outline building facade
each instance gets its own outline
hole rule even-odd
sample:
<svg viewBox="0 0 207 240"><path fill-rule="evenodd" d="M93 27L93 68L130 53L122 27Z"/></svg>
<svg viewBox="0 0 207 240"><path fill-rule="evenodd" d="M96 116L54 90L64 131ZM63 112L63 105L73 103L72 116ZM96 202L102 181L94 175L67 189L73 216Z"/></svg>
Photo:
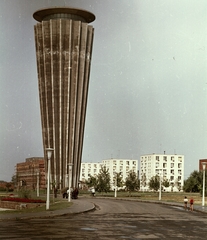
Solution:
<svg viewBox="0 0 207 240"><path fill-rule="evenodd" d="M70 173L71 185L76 187L78 184L80 172L84 131L89 80L92 51L94 28L88 24L95 20L94 14L84 10L68 8L50 8L37 11L33 15L34 19L38 21L34 28L35 32L35 38L39 92L42 128L43 146L45 159L47 159L46 148L54 148L51 160L51 181L57 182L57 188L67 187L69 184L67 179ZM72 165L72 171L69 171L69 165ZM47 161L46 162L46 170L47 168Z"/></svg>
<svg viewBox="0 0 207 240"><path fill-rule="evenodd" d="M45 168L45 162L44 158L40 157L34 157L30 158L27 158L25 162L19 163L16 164L16 174L17 188L25 187L28 189L33 190L37 189L37 185L39 185L39 189L45 189L46 187Z"/></svg>
<svg viewBox="0 0 207 240"><path fill-rule="evenodd" d="M161 180L168 180L171 186L167 188L163 187L165 192L166 191L182 191L184 183L184 156L182 155L176 155L156 154L151 154L147 155L142 155L140 158L140 190L143 191L148 191L150 190L148 184L151 178L157 175L161 176Z"/></svg>
<svg viewBox="0 0 207 240"><path fill-rule="evenodd" d="M121 173L121 175L124 182L126 178L127 177L129 172L132 171L134 171L137 175L138 173L138 160L120 159L107 159L105 160L104 160L100 163L83 163L81 164L81 168L80 181L83 182L84 182L90 178L90 176L95 176L99 174L101 169L101 167L105 166L108 170L110 175L111 183L111 187L113 190L114 184L114 177L115 177L117 173Z"/></svg>

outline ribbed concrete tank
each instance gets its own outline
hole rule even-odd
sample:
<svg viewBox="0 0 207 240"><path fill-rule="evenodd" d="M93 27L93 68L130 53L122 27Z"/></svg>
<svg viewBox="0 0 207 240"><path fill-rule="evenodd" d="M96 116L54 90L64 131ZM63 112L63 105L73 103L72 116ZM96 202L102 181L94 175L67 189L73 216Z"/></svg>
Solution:
<svg viewBox="0 0 207 240"><path fill-rule="evenodd" d="M79 179L82 154L85 121L87 100L91 60L94 28L87 24L95 20L94 14L84 10L68 8L51 8L37 11L32 15L38 22L35 26L35 37L39 92L41 115L44 155L46 160L46 148L55 148L51 160L51 181L56 183L56 186L61 189L68 186L69 164L72 164L71 178L72 180L71 187L77 187Z"/></svg>

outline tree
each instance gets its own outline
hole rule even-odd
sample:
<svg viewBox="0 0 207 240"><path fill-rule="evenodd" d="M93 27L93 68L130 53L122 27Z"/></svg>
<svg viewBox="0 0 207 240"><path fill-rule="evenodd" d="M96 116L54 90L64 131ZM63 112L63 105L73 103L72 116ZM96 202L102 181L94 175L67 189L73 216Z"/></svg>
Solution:
<svg viewBox="0 0 207 240"><path fill-rule="evenodd" d="M162 184L163 186L167 188L168 187L170 186L170 183L168 179L163 179Z"/></svg>
<svg viewBox="0 0 207 240"><path fill-rule="evenodd" d="M86 182L86 184L90 189L90 187L94 187L96 190L97 186L97 177L95 176L91 176L91 174L89 178Z"/></svg>
<svg viewBox="0 0 207 240"><path fill-rule="evenodd" d="M187 180L184 181L184 185L183 190L187 192L200 192L202 189L203 176L203 172L199 172L195 170L195 171L192 172Z"/></svg>
<svg viewBox="0 0 207 240"><path fill-rule="evenodd" d="M100 172L97 176L97 185L96 190L99 192L107 192L105 193L109 192L110 188L110 177L109 170L105 167L107 166L103 166L103 168L102 166Z"/></svg>
<svg viewBox="0 0 207 240"><path fill-rule="evenodd" d="M12 185L10 182L7 182L5 186L6 186L7 191L8 193Z"/></svg>
<svg viewBox="0 0 207 240"><path fill-rule="evenodd" d="M155 191L159 191L158 190L160 187L160 176L156 175L157 176L153 176L150 180L148 184L150 189Z"/></svg>
<svg viewBox="0 0 207 240"><path fill-rule="evenodd" d="M140 186L140 182L136 173L132 170L130 171L129 171L128 175L125 181L125 183L127 190L131 193L133 191L138 190Z"/></svg>
<svg viewBox="0 0 207 240"><path fill-rule="evenodd" d="M141 177L141 185L142 187L146 187L147 183L146 180L147 182L146 173L144 173Z"/></svg>
<svg viewBox="0 0 207 240"><path fill-rule="evenodd" d="M180 192L181 189L181 184L178 179L177 180L176 178L175 185Z"/></svg>
<svg viewBox="0 0 207 240"><path fill-rule="evenodd" d="M123 180L121 172L117 173L116 174L114 177L114 180L113 178L115 185L114 183L115 187L121 188L119 187L123 187L124 183L123 185Z"/></svg>
<svg viewBox="0 0 207 240"><path fill-rule="evenodd" d="M11 182L15 185L17 182L17 175L14 174L11 179Z"/></svg>

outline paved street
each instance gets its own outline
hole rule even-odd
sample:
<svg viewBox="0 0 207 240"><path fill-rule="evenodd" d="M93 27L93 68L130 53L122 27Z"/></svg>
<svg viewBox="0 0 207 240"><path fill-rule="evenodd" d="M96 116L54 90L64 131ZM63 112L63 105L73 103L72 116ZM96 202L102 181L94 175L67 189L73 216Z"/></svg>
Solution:
<svg viewBox="0 0 207 240"><path fill-rule="evenodd" d="M103 240L108 239L112 240L115 239L206 239L207 233L207 214L196 212L184 211L182 207L158 204L129 201L110 199L100 199L92 198L90 199L81 199L81 201L92 201L96 206L96 210L91 212L76 214L70 214L65 216L61 216L53 218L49 218L25 220L7 220L0 222L0 239L6 240L19 239L69 239L73 240L92 239L99 239Z"/></svg>

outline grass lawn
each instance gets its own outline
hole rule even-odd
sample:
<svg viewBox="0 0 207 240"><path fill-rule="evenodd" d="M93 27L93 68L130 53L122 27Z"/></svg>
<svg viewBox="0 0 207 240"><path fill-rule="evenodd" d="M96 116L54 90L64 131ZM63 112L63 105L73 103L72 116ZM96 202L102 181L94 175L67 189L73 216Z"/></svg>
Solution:
<svg viewBox="0 0 207 240"><path fill-rule="evenodd" d="M51 194L50 199L50 207L49 211L53 211L63 209L70 207L73 203L72 202L68 202L67 199L62 199L61 197L52 199L54 198L53 197ZM47 211L46 208L46 204L41 204L41 206L33 208L27 209L27 208L19 210L15 210L15 209L4 211L0 211L0 214L9 213L31 213L38 212ZM31 198L34 199L39 199L47 201L46 200L46 196L45 194L41 195L43 196L37 197L35 193L32 193ZM0 198L3 197L7 197L12 193L0 193ZM15 192L14 195L16 195Z"/></svg>
<svg viewBox="0 0 207 240"><path fill-rule="evenodd" d="M194 193L174 192L162 192L161 196L161 200L163 201L172 202L176 202L183 203L183 200L186 195L189 200L192 196L195 204L201 204L202 202L202 197L200 193ZM128 192L117 192L117 198L130 198L142 200L155 200L157 201L159 197L159 193L157 192L132 192L130 196ZM114 192L104 193L100 193L96 192L96 196L99 197L114 197ZM80 191L80 195L86 196L90 196L90 193Z"/></svg>
<svg viewBox="0 0 207 240"><path fill-rule="evenodd" d="M0 214L7 213L34 213L46 211L46 205L42 205L42 206L34 208L29 209L15 210L0 211ZM73 203L72 202L64 201L56 201L55 203L51 203L50 205L50 209L48 211L52 211L63 209L70 207Z"/></svg>

